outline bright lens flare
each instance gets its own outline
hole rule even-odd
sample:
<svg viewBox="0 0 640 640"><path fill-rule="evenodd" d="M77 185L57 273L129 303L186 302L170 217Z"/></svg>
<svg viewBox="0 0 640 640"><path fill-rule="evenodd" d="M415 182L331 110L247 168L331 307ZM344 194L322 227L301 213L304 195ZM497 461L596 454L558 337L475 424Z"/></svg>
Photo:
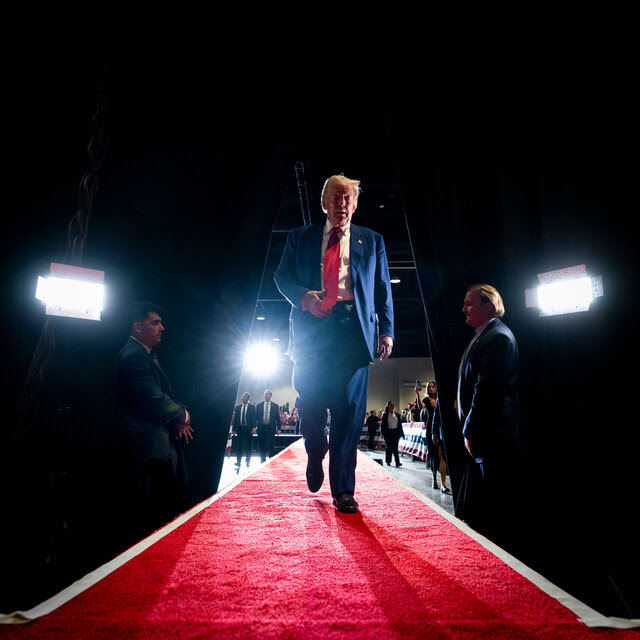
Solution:
<svg viewBox="0 0 640 640"><path fill-rule="evenodd" d="M278 366L279 357L278 352L273 345L267 344L261 344L248 348L245 358L245 368L249 373L257 375L274 373Z"/></svg>
<svg viewBox="0 0 640 640"><path fill-rule="evenodd" d="M554 315L588 310L590 305L594 300L592 282L589 277L584 277L565 280L561 280L547 284L538 287L538 304L541 310L541 315Z"/></svg>
<svg viewBox="0 0 640 640"><path fill-rule="evenodd" d="M39 277L35 297L46 304L46 314L100 320L100 313L104 307L104 284L95 282L88 282L56 277Z"/></svg>

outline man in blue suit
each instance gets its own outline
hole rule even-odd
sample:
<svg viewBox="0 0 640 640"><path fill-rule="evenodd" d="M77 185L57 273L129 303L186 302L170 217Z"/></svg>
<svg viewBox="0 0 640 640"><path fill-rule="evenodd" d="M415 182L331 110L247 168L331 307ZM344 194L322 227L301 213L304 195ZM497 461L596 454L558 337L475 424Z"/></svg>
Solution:
<svg viewBox="0 0 640 640"><path fill-rule="evenodd" d="M394 339L393 306L386 251L382 236L374 231L351 224L360 191L359 182L340 175L327 178L321 196L322 207L327 216L326 223L300 227L290 232L275 278L278 289L291 304L289 354L294 363L293 386L298 395L296 402L300 419L300 427L308 457L306 476L309 490L315 493L321 488L324 478L322 459L329 451L329 477L334 506L342 513L356 513L359 505L354 498L357 449L366 410L369 365L377 355L383 360L391 354ZM327 443L326 428L329 423L329 439ZM335 264L335 271L331 273L330 264Z"/></svg>

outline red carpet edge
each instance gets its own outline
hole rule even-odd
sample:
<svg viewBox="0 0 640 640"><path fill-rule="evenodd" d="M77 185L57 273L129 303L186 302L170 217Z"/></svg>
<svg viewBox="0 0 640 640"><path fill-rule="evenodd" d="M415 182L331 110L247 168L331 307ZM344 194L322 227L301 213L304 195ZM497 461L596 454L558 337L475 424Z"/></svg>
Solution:
<svg viewBox="0 0 640 640"><path fill-rule="evenodd" d="M125 564L209 506L234 488L240 482L260 469L261 465L252 469L249 474L225 487L215 494L190 509L177 518L113 559L84 576L47 600L26 611L16 611L9 614L0 614L0 624L19 624L26 623L50 613L100 581L105 577Z"/></svg>
<svg viewBox="0 0 640 640"><path fill-rule="evenodd" d="M236 487L240 483L276 460L293 447L303 447L302 441L298 441L263 464L255 467L245 476L223 488L217 493L192 508L173 521L107 563L86 575L57 594L29 610L0 615L0 624L10 625L26 623L48 614L86 590L169 534ZM606 617L597 612L567 593L484 537L479 534L431 500L406 483L392 478L432 510L452 524L462 532L482 546L506 565L521 575L550 597L554 599L575 614L581 623L589 627L624 629L640 628L640 620ZM391 473L359 451L358 456L358 465L374 465L390 477Z"/></svg>
<svg viewBox="0 0 640 640"><path fill-rule="evenodd" d="M530 581L545 593L559 602L574 613L583 624L590 627L603 627L623 629L640 628L640 619L631 619L615 617L606 617L580 601L552 583L543 576L520 561L485 537L475 531L463 522L448 512L435 502L425 496L408 484L400 480L395 481L402 485L419 499L489 551L511 568Z"/></svg>

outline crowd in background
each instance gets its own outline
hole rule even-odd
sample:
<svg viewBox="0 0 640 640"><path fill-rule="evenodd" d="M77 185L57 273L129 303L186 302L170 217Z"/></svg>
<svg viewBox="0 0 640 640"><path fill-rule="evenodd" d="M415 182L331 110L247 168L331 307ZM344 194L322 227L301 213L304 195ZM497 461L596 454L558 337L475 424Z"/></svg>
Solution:
<svg viewBox="0 0 640 640"><path fill-rule="evenodd" d="M443 493L451 492L446 483L447 474L446 461L442 445L436 409L437 405L437 389L434 381L428 381L425 395L421 397L423 390L420 384L415 386L416 401L407 403L401 412L397 412L393 402L388 402L385 408L377 410L371 408L365 418L364 424L367 435L367 448L371 451L376 450L376 439L380 434L384 440L386 464L390 465L393 458L397 467L402 466L399 459L398 446L399 441L405 437L402 425L409 423L424 423L426 456L426 466L433 473L432 488L436 489L440 488ZM439 487L437 479L439 473L441 480L441 486Z"/></svg>

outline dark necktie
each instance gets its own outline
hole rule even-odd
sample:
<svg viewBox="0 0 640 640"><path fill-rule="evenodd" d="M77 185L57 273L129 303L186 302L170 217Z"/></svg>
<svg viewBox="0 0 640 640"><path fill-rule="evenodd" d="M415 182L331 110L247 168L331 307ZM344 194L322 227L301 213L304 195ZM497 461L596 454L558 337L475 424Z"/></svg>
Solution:
<svg viewBox="0 0 640 640"><path fill-rule="evenodd" d="M339 267L340 263L340 228L336 226L332 229L325 254L323 274L323 284L325 291L321 307L324 311L334 306L337 300Z"/></svg>
<svg viewBox="0 0 640 640"><path fill-rule="evenodd" d="M475 333L472 339L467 346L464 352L460 362L458 379L457 400L458 416L462 421L461 387L462 381L462 376L466 363L467 359L472 347L478 339L478 335Z"/></svg>

